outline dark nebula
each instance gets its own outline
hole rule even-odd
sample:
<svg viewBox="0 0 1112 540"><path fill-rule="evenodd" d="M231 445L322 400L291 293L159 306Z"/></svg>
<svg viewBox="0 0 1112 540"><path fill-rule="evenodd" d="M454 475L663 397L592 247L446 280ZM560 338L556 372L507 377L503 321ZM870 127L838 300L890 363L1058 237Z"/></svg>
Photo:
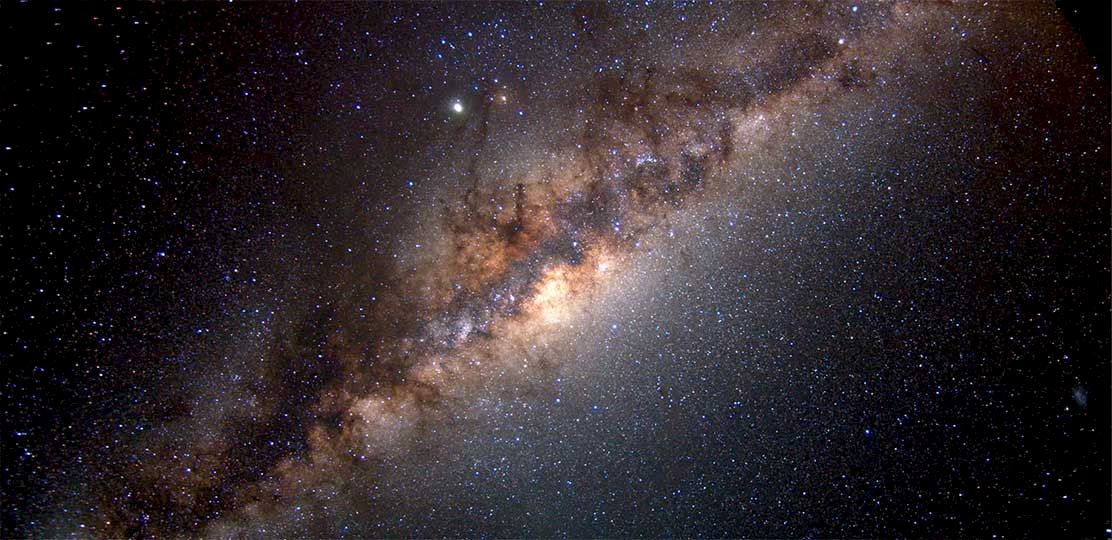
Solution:
<svg viewBox="0 0 1112 540"><path fill-rule="evenodd" d="M1109 537L1112 533L1110 462L1110 130L1106 27L1088 22L1100 9L1035 2L586 3L28 4L6 4L2 157L6 308L0 315L3 340L3 537Z"/></svg>

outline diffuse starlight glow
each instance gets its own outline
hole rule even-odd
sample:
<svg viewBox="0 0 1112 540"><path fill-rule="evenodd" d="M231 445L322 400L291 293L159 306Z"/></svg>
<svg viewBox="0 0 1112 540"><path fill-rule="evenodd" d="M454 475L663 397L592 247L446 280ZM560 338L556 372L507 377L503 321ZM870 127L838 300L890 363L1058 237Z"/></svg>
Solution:
<svg viewBox="0 0 1112 540"><path fill-rule="evenodd" d="M409 453L414 434L452 421L455 407L480 393L477 389L508 376L527 380L557 369L572 358L554 352L574 328L590 325L600 288L637 279L633 262L659 224L737 192L753 160L798 144L792 125L819 108L872 91L929 56L935 35L950 26L953 14L926 4L897 3L861 20L846 18L859 9L801 9L808 17L780 23L759 38L740 30L715 34L680 59L667 50L656 51L657 60L591 74L575 89L583 95L567 113L577 138L554 146L549 161L516 176L483 175L485 163L516 161L493 143L491 133L500 129L495 107L519 100L502 86L479 91L478 98L451 98L447 107L465 156L453 186L444 188L435 223L424 223L423 252L412 269L399 264L387 277L392 286L377 295L370 321L325 321L320 340L338 368L295 407L312 409L314 422L305 427L305 448L276 459L256 475L237 470L238 448L234 441L207 439L170 462L159 456L138 464L118 489L106 489L100 504L107 519L91 524L103 535L204 533L221 536L248 531L287 512L292 500L343 484L365 460L388 462ZM159 524L148 517L169 513L179 517Z"/></svg>
<svg viewBox="0 0 1112 540"><path fill-rule="evenodd" d="M535 370L554 360L530 354L589 307L593 293L602 282L629 279L622 260L637 250L640 237L670 215L696 205L699 198L734 181L749 152L759 151L769 124L837 93L854 91L841 77L861 60L860 54L887 52L849 46L833 47L834 36L806 33L809 46L765 61L738 56L725 65L639 66L597 77L590 92L579 140L574 149L557 154L558 169L529 173L535 181L504 186L479 178L476 165L471 165L472 187L460 202L445 209L438 264L419 268L417 275L406 279L426 286L419 297L383 299L379 304L399 310L385 317L415 317L411 333L381 337L350 332L332 348L356 374L341 377L322 393L320 409L336 426L316 425L309 429L307 454L278 463L261 484L243 487L232 504L246 520L261 519L296 493L331 475L340 475L350 459L382 458L403 450L413 428L444 420L455 399L467 399L470 390L495 373ZM202 460L192 463L192 474L172 489L184 497L169 504L187 510L200 502L191 493L211 488L195 479L218 476L223 465ZM477 115L477 156L481 160L492 123L489 105ZM862 39L889 41L897 38L899 28L866 32ZM121 534L134 525L122 520L106 523L106 534ZM904 28L920 23L910 8L900 8ZM450 105L456 115L466 111L458 99ZM152 488L137 483L128 489L140 493ZM780 29L784 36L804 31ZM755 78L741 78L751 72L764 74Z"/></svg>

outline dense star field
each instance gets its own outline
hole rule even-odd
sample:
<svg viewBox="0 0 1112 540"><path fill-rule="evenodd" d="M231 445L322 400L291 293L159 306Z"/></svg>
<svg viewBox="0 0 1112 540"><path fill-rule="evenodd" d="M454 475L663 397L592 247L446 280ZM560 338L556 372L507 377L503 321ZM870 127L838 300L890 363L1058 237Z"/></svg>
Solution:
<svg viewBox="0 0 1112 540"><path fill-rule="evenodd" d="M1112 537L1110 326L1110 152L1107 9L1027 1L861 3L248 3L4 3L0 159L2 232L2 537Z"/></svg>

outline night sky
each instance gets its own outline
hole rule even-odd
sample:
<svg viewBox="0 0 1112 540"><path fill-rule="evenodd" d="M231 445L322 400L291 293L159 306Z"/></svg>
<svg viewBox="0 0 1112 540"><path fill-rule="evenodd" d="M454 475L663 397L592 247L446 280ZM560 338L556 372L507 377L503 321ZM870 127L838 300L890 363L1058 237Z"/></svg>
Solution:
<svg viewBox="0 0 1112 540"><path fill-rule="evenodd" d="M1110 150L1107 7L1030 2L508 4L42 2L0 5L4 42L0 65L0 361L2 365L2 537L13 537L1085 537L1112 537L1110 321Z"/></svg>

